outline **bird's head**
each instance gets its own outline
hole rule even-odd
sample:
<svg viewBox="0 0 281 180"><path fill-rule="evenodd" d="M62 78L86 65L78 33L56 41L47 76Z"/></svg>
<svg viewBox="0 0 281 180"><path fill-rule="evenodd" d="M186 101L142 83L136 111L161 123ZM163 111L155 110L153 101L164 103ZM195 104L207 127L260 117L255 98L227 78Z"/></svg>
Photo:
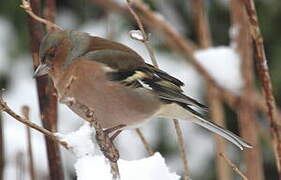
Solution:
<svg viewBox="0 0 281 180"><path fill-rule="evenodd" d="M88 47L90 40L90 36L86 33L70 30L65 30L63 31L52 31L47 34L41 41L39 53L40 63L36 70L35 69L34 77L45 75L49 72L50 69L55 68L55 63L59 67L65 66L71 64L73 59L80 56L85 53Z"/></svg>

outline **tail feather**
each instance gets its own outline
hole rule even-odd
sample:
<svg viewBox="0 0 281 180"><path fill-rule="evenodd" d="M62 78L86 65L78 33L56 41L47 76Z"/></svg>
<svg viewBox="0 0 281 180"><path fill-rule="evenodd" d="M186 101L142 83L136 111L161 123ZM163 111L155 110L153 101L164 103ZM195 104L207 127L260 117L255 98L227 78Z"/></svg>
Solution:
<svg viewBox="0 0 281 180"><path fill-rule="evenodd" d="M188 106L181 106L177 104L173 103L174 104L165 105L157 114L157 116L171 118L177 118L185 120L191 120L192 122L197 124L221 136L237 146L243 151L244 147L248 148L252 148L252 145L251 145L238 136L231 132L207 120L199 113Z"/></svg>

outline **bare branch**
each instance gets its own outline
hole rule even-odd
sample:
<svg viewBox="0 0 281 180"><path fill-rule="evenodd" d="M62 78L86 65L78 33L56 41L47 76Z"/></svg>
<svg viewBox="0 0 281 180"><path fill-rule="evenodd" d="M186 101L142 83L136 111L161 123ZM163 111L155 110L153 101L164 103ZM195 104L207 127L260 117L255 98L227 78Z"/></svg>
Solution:
<svg viewBox="0 0 281 180"><path fill-rule="evenodd" d="M137 128L136 131L141 140L144 145L145 148L149 155L153 155L154 153L151 147L145 138L143 134L140 130L141 129Z"/></svg>
<svg viewBox="0 0 281 180"><path fill-rule="evenodd" d="M31 180L36 180L36 175L34 167L33 154L32 147L31 132L29 127L27 125L26 128L27 135L28 147L28 155L29 163L28 161L29 167L29 171ZM23 106L22 109L22 113L24 117L28 122L29 120L29 112L30 110L28 106Z"/></svg>
<svg viewBox="0 0 281 180"><path fill-rule="evenodd" d="M268 110L268 115L271 128L270 130L272 138L272 141L274 149L275 155L279 176L281 179L281 133L280 128L281 122L280 117L277 116L277 111L275 99L273 93L270 75L269 76L267 61L264 48L263 39L259 26L256 9L255 10L255 5L253 0L243 0L249 20L250 24L250 30L252 38L253 39L256 58L256 63L260 79L262 83L264 93Z"/></svg>
<svg viewBox="0 0 281 180"><path fill-rule="evenodd" d="M238 167L234 164L222 153L220 153L220 155L226 162L236 173L240 175L243 180L248 180L248 178L240 171Z"/></svg>
<svg viewBox="0 0 281 180"><path fill-rule="evenodd" d="M6 103L0 95L0 110L4 112L5 112L18 121L29 127L38 131L42 133L46 136L58 143L60 144L67 149L69 149L67 143L58 139L53 133L48 130L41 127L23 118L17 114L11 109L10 108Z"/></svg>
<svg viewBox="0 0 281 180"><path fill-rule="evenodd" d="M38 16L33 12L30 4L30 0L22 0L22 4L20 6L27 14L35 20L46 25L47 27L52 28L58 30L64 30L61 27L53 23L52 22Z"/></svg>
<svg viewBox="0 0 281 180"><path fill-rule="evenodd" d="M188 164L187 157L184 144L184 139L182 133L182 131L180 127L179 122L177 119L173 119L173 121L175 128L178 141L182 158L182 159L184 166L184 179L187 180L189 179L188 170ZM129 10L132 14L137 22L138 25L141 31L144 38L143 37L143 42L145 45L150 55L151 59L152 62L155 67L159 68L159 67L156 60L153 49L148 42L148 37L144 30L143 25L139 17L136 12L135 12L131 6L130 2L132 1L128 0L127 1L127 2Z"/></svg>

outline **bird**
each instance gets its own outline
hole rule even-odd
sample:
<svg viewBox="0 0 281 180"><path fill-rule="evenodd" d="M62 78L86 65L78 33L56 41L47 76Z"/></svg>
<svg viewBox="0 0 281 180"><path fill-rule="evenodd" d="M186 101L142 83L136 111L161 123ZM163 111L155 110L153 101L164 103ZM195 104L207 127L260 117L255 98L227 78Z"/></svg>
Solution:
<svg viewBox="0 0 281 180"><path fill-rule="evenodd" d="M252 146L244 140L230 131L208 120L202 112L207 111L208 108L193 98L185 95L182 89L184 83L178 79L159 69L145 62L139 54L130 48L120 43L91 35L87 33L73 30L56 30L47 33L42 40L40 45L39 54L40 62L34 73L34 77L38 77L48 75L53 82L56 89L59 102L66 105L83 119L87 119L82 106L75 106L76 102L93 110L96 118L104 129L129 129L139 127L152 118L162 118L188 120L205 128L221 136L237 146L242 150L245 148L252 148Z"/></svg>

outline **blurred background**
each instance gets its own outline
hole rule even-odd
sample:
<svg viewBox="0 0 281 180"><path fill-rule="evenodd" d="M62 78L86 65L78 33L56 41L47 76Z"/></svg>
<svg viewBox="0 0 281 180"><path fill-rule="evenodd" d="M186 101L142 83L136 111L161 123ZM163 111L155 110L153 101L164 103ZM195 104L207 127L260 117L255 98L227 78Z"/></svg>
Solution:
<svg viewBox="0 0 281 180"><path fill-rule="evenodd" d="M4 98L13 110L20 113L22 105L28 105L31 110L30 120L40 125L37 95L35 81L32 77L33 69L30 48L30 39L25 12L19 7L20 3L18 0L0 1L0 88L4 90ZM132 20L131 15L105 9L98 0L58 0L57 5L55 22L65 29L73 29L90 33L91 35L103 37L126 44L140 54L150 64L150 59L143 44L131 39L128 34L129 30L138 29L134 20ZM241 81L240 62L234 57L232 61L227 54L232 53L233 43L229 0L205 0L205 10L208 20L213 45L221 54L219 59L211 54L205 55L215 61L209 62L204 62L204 52L198 52L197 56L201 62L215 78L220 85L238 94L243 85ZM281 29L281 0L255 0L261 30L263 35L269 68L272 80L274 93L278 106L281 105L281 77L280 71L281 65L281 36L279 36ZM199 179L210 180L219 179L216 170L216 147L214 137L205 130L188 122L179 121L183 130L188 160L190 176L193 180ZM27 142L25 126L19 123L5 114L2 114L1 125L2 123L1 133L4 137L1 141L1 147L2 158L1 162L3 179L29 179L27 164ZM151 29L147 29L150 34L150 41L155 51L160 68L183 81L186 85L184 89L186 94L199 99L202 103L207 104L207 87L205 82L195 69L179 54L168 49L159 33ZM155 151L159 151L165 158L170 170L182 175L183 171L182 162L172 121L161 119L156 119L147 123L142 129L149 142ZM144 0L148 5L175 30L192 41L197 42L195 23L192 14L192 0ZM261 150L262 168L265 180L277 179L277 170L271 145L268 121L264 114L258 113L257 119L258 129L258 141ZM116 139L122 159L131 160L140 159L148 156L140 140L135 131L126 130ZM36 172L38 179L48 179L48 171L45 144L42 134L32 131L32 138ZM64 105L59 105L58 132L66 133L76 130L83 124L83 120L74 114ZM239 126L237 122L237 114L224 103L223 107L227 129L239 135ZM62 147L63 164L66 179L75 179L74 167L75 159L71 153L66 151ZM242 152L237 148L227 142L227 153L229 157L241 170L245 169ZM234 179L241 179L238 175L230 170L230 177ZM255 77L255 85L257 89L261 89L259 79ZM125 6L125 0L118 0L117 3L121 6Z"/></svg>

